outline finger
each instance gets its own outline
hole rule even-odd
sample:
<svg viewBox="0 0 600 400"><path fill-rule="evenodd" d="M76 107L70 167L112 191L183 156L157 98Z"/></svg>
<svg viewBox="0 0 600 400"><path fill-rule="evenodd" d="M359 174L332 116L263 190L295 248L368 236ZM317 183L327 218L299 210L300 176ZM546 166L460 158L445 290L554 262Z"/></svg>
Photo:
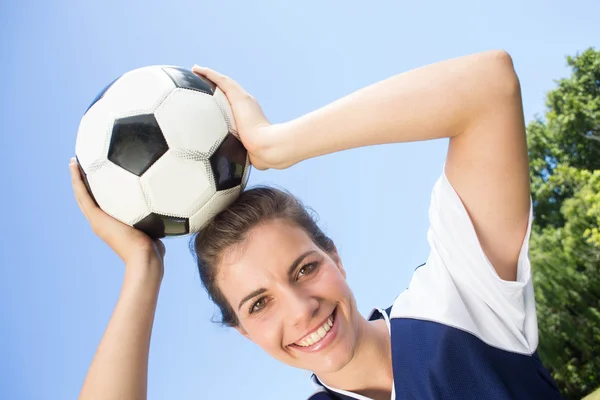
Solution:
<svg viewBox="0 0 600 400"><path fill-rule="evenodd" d="M73 190L75 195L75 197L81 210L88 219L97 207L87 190L84 183L78 166L77 161L71 161L69 166L71 173Z"/></svg>
<svg viewBox="0 0 600 400"><path fill-rule="evenodd" d="M157 248L161 257L164 257L166 252L166 248L164 244L160 239L155 239L157 240L154 240L155 245Z"/></svg>
<svg viewBox="0 0 600 400"><path fill-rule="evenodd" d="M238 95L249 95L236 81L229 77L225 75L221 74L216 71L206 67L201 67L194 64L192 71L206 77L213 82L225 93L228 98Z"/></svg>
<svg viewBox="0 0 600 400"><path fill-rule="evenodd" d="M71 178L72 187L75 199L81 211L85 213L83 208L79 199L77 186L78 184L77 182L79 171L76 170L76 168L73 168L73 161L71 160L69 167Z"/></svg>

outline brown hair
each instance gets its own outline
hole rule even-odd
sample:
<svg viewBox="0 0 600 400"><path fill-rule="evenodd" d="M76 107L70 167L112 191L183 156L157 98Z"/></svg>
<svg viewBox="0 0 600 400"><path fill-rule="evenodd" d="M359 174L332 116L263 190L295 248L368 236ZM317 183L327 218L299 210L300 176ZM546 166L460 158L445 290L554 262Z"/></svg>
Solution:
<svg viewBox="0 0 600 400"><path fill-rule="evenodd" d="M242 243L251 229L267 221L279 219L285 220L305 230L314 243L324 251L331 254L335 251L335 246L332 240L324 234L317 224L318 216L313 210L304 206L301 201L286 191L270 187L256 187L242 193L234 203L217 215L199 232L194 234L190 241L190 249L196 260L201 280L211 299L220 309L222 324L233 327L239 324L236 314L216 284L217 266L224 251L234 245Z"/></svg>

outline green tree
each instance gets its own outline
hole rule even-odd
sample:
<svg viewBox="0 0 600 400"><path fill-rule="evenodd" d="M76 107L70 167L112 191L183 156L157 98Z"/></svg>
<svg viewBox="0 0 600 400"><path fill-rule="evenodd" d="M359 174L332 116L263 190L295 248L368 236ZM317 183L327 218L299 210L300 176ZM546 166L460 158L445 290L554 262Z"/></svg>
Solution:
<svg viewBox="0 0 600 400"><path fill-rule="evenodd" d="M567 57L567 63L572 69L571 77L557 81L557 88L548 93L546 103L547 109L545 120L538 119L527 126L533 204L535 218L531 241L530 250L537 307L540 338L539 353L544 364L551 372L564 396L569 399L580 399L600 385L600 51L590 48L574 57Z"/></svg>

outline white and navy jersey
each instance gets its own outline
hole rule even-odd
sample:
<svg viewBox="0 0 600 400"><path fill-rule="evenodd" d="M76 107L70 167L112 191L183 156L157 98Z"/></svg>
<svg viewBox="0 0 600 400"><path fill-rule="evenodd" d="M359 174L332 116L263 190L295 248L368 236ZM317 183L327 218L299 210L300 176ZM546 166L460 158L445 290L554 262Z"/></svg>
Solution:
<svg viewBox="0 0 600 400"><path fill-rule="evenodd" d="M428 240L431 251L426 263L416 269L408 288L401 293L387 310L374 310L370 319L385 317L391 336L392 357L394 384L391 400L419 399L468 400L540 399L549 400L562 398L553 380L537 356L538 335L535 304L528 250L533 214L531 204L527 230L519 255L517 281L504 281L497 274L481 247L472 222L461 200L443 172L432 190L429 218ZM341 399L368 399L363 396L326 386L313 375L312 379L319 389L308 399L312 400Z"/></svg>

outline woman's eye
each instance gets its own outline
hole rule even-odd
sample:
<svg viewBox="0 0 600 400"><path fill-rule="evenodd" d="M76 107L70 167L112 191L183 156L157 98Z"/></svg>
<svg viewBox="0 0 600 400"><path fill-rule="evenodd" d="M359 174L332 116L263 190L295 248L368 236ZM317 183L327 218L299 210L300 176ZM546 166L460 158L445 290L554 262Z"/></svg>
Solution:
<svg viewBox="0 0 600 400"><path fill-rule="evenodd" d="M259 311L265 307L266 303L266 298L263 297L251 305L250 312L251 313L258 311Z"/></svg>
<svg viewBox="0 0 600 400"><path fill-rule="evenodd" d="M317 264L315 261L314 263L310 263L305 265L298 271L298 275L299 277L305 275L307 275L314 271L317 265Z"/></svg>

